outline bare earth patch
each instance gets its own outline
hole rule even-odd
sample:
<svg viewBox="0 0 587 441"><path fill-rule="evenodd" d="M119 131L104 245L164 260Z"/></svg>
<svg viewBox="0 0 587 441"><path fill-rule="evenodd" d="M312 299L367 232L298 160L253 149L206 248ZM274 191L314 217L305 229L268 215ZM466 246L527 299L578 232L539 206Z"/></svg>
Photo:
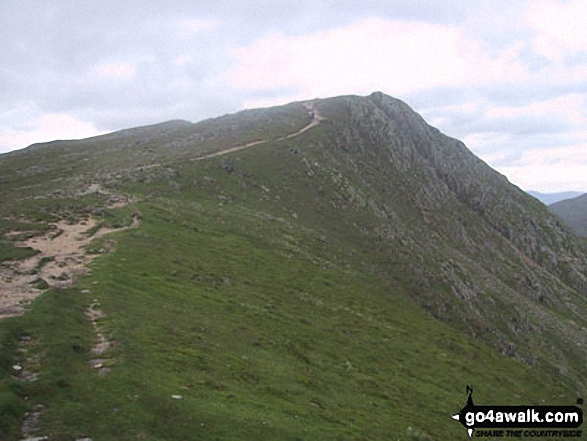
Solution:
<svg viewBox="0 0 587 441"><path fill-rule="evenodd" d="M134 227L138 224L138 216L135 216L132 226L116 229L101 228L92 236L87 232L98 224L93 218L84 219L75 224L70 224L64 221L54 224L54 229L44 236L34 237L18 245L32 248L40 252L36 255L24 260L5 263L0 269L0 319L12 316L21 315L24 311L23 305L29 303L49 287L61 288L71 286L77 277L89 272L88 264L97 256L85 254L85 249L91 241L112 232L121 231Z"/></svg>

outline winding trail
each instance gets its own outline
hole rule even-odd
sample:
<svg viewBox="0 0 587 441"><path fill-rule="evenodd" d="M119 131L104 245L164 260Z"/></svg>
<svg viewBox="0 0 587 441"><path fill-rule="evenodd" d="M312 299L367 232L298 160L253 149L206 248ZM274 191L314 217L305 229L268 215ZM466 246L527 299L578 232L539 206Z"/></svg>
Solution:
<svg viewBox="0 0 587 441"><path fill-rule="evenodd" d="M260 140L233 147L217 152L192 158L192 161L198 161L202 160L227 154L270 142L282 141L284 140L293 138L298 136L310 129L318 125L324 118L319 113L315 105L309 102L304 103L304 104L311 118L311 122L301 129L291 134L275 139Z"/></svg>

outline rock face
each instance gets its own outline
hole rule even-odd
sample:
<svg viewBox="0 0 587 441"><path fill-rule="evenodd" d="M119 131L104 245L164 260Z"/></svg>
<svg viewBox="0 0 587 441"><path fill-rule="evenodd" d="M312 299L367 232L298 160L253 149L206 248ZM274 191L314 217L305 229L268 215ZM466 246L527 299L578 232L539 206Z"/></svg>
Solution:
<svg viewBox="0 0 587 441"><path fill-rule="evenodd" d="M353 168L358 178L371 188L410 200L410 204L422 211L430 211L429 217L442 218L443 224L434 227L457 238L465 246L471 241L465 235L475 233L463 223L464 211L459 218L459 211L465 209L468 216L475 215L475 222L483 221L477 226L495 233L512 248L521 253L538 266L567 280L584 282L585 255L557 218L549 214L539 203L511 184L502 176L472 154L461 142L445 136L429 125L404 103L376 92L366 99L349 98L339 100L338 106L346 110L350 125L345 119L336 123L335 131L338 160ZM585 293L584 283L574 283L573 287ZM377 175L369 174L370 167L378 171Z"/></svg>
<svg viewBox="0 0 587 441"><path fill-rule="evenodd" d="M413 297L435 317L458 325L500 347L503 352L534 364L544 357L555 366L565 365L568 360L580 357L586 361L587 333L584 319L587 315L587 260L585 250L574 235L542 204L522 191L471 153L462 142L448 137L429 125L405 103L380 93L375 93L368 97L342 97L321 101L318 106L326 121L322 128L328 135L318 145L313 159L315 178L320 174L334 176L337 186L333 202L345 216L360 212L365 222L360 228L363 234L394 254L393 261L412 275ZM543 335L555 333L564 345L550 345L548 355L538 349L543 345ZM574 377L581 384L581 375ZM573 317L568 321L560 316Z"/></svg>
<svg viewBox="0 0 587 441"><path fill-rule="evenodd" d="M583 237L587 237L587 194L585 194L574 198L561 201L551 205L549 208L557 215L578 235Z"/></svg>

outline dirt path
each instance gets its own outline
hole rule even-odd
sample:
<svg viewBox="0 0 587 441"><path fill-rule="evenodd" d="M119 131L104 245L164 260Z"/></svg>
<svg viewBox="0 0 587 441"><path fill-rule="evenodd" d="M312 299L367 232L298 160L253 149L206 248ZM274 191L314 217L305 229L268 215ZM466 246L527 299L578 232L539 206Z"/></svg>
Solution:
<svg viewBox="0 0 587 441"><path fill-rule="evenodd" d="M298 136L310 129L318 125L324 119L318 112L316 107L312 103L306 102L304 105L308 111L311 118L310 123L296 132L273 140L260 140L248 143L243 145L232 147L222 151L197 157L192 159L194 161L198 161L227 154L233 152L243 150L258 145L264 144L270 142L281 141L293 138Z"/></svg>
<svg viewBox="0 0 587 441"><path fill-rule="evenodd" d="M139 219L135 216L132 226L116 229L101 228L92 236L88 235L89 230L96 226L97 222L92 218L81 220L75 224L69 224L63 221L54 224L55 229L43 236L34 237L18 245L25 247L30 247L40 252L36 256L20 261L10 262L0 268L0 319L24 313L23 305L30 302L49 287L70 287L78 276L88 273L88 265L97 256L85 254L85 249L91 241L112 232L124 230L138 225Z"/></svg>
<svg viewBox="0 0 587 441"><path fill-rule="evenodd" d="M99 321L107 316L100 310L98 301L94 298L94 302L90 304L86 311L86 316L91 322L93 326L96 338L96 342L92 349L92 353L97 357L105 357L105 353L117 343L109 339L106 335L106 331L103 326L100 325ZM98 373L103 375L111 371L114 360L110 358L95 358L89 361L91 367L98 370Z"/></svg>

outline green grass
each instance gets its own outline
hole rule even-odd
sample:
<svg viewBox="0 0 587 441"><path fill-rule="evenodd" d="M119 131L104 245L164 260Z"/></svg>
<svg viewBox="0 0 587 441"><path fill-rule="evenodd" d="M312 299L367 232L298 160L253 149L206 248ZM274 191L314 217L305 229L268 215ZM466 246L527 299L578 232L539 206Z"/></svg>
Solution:
<svg viewBox="0 0 587 441"><path fill-rule="evenodd" d="M15 241L46 231L51 222L94 216L100 227L127 227L140 212L141 226L95 239L86 252L97 255L91 274L69 289L47 291L33 302L25 315L0 322L0 439L17 440L24 411L39 403L47 406L39 433L61 441L88 437L99 440L414 440L467 439L463 428L449 417L465 404L465 384L473 384L477 404L573 404L580 389L576 380L586 373L580 346L568 342L586 322L579 312L585 308L585 298L543 268L536 269L498 229L505 218L514 233L522 232L529 219L546 222L534 203L506 210L494 201L515 197L485 176L466 190L474 193L485 187L498 194L484 206L500 212L488 219L470 206L465 196L437 183L429 167L431 152L421 168L396 153L412 141L381 138L387 132L357 121L335 100L323 103L324 123L295 139L269 142L249 149L195 163L186 159L258 139L276 139L307 124L307 112L298 104L268 111L255 111L191 125L179 124L154 126L115 137L63 143L0 161L2 175L0 233L18 230L23 234L0 240L0 256L4 261L28 257L32 251L13 247ZM101 357L112 372L102 375L90 366L95 330L83 312L96 301L106 316L97 323L116 345ZM96 181L110 192L130 195L139 200L121 209L106 209L107 197L84 193ZM26 384L12 378L14 363L25 363L27 356L35 359L39 380ZM576 253L565 237L543 229L547 246L559 239L566 253ZM520 248L531 236L510 236ZM513 341L517 345L508 358L502 352ZM542 305L532 296L547 293ZM22 337L30 339L24 355Z"/></svg>
<svg viewBox="0 0 587 441"><path fill-rule="evenodd" d="M0 262L8 261L21 260L31 257L37 254L35 250L29 247L16 247L12 242L4 241L0 241Z"/></svg>
<svg viewBox="0 0 587 441"><path fill-rule="evenodd" d="M15 242L19 241L23 241L35 235L43 233L46 229L46 224L42 223L25 222L8 218L2 218L0 221L0 262L22 260L33 256L38 253L30 247L22 247L16 246ZM16 235L15 232L22 232Z"/></svg>
<svg viewBox="0 0 587 441"><path fill-rule="evenodd" d="M459 439L463 428L448 418L464 404L464 384L474 384L480 401L499 404L570 402L562 386L444 324L434 321L409 299L402 284L387 283L373 276L318 259L312 248L314 231L292 230L285 224L268 220L260 222L257 216L238 210L221 210L206 202L187 204L161 199L138 205L144 219L138 229L116 234L117 250L96 260L91 277L83 279L75 289L49 291L38 299L27 315L0 323L4 350L14 349L18 336L25 332L38 342L43 374L38 381L16 387L5 371L2 382L8 414L21 412L26 405L18 396L28 395L28 403L47 403L43 433L55 439L88 436L95 440L247 439L310 440L412 439L419 433L435 434L433 439ZM101 322L117 345L106 355L113 370L102 377L88 366L94 333L83 311L96 298L107 317ZM15 439L15 419L5 418L5 439ZM171 399L177 393L183 400Z"/></svg>

